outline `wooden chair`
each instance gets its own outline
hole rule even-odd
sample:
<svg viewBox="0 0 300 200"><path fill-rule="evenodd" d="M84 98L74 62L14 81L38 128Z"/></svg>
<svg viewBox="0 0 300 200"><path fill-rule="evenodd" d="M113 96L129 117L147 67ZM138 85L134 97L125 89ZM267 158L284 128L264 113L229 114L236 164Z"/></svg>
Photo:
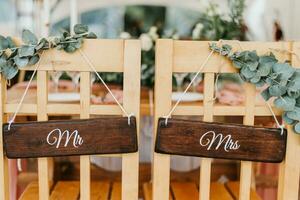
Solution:
<svg viewBox="0 0 300 200"><path fill-rule="evenodd" d="M196 183L186 183L170 182L170 155L154 153L153 166L153 178L152 183L147 183L143 185L146 200L164 200L171 199L182 200L187 199L192 200L197 199L206 200L210 199L217 200L238 199L242 200L255 199L261 199L255 192L255 188L251 186L252 171L253 163L248 161L241 161L240 178L240 182L230 182L223 184L210 181L212 158L201 158L200 177L199 189ZM172 73L178 73L182 72L186 73L197 72L201 64L210 53L208 41L175 41L168 39L157 40L156 49L155 88L155 127L154 132L156 136L157 124L159 117L165 116L170 112L172 105L171 97L172 91ZM233 106L229 106L213 103L215 74L219 72L219 68L221 61L225 62L221 69L221 73L235 73L236 71L229 61L214 53L202 71L204 74L204 101L192 105L183 103L178 105L173 116L203 116L203 120L209 122L213 121L213 116L243 116L244 125L254 125L255 116L272 116L266 105L255 105L256 90L254 85L246 83L244 84L246 100L245 105ZM296 159L300 152L300 139L299 135L295 134L290 126L287 126L288 133L286 158L280 165L278 195L278 199L289 200L298 199L298 194L300 166L299 159ZM259 55L270 51L270 48L283 49L300 54L299 43L281 42L282 43L260 42L241 42L243 49L252 50L257 50ZM296 56L287 53L274 51L277 57L283 60L290 60L293 66L299 66L300 63ZM237 50L239 45L233 41L229 43ZM275 114L280 115L280 111L275 109Z"/></svg>
<svg viewBox="0 0 300 200"><path fill-rule="evenodd" d="M78 51L72 54L53 49L45 52L37 72L37 102L30 104L23 104L20 110L20 114L37 115L38 121L47 121L49 115L79 115L83 119L88 118L92 115L122 115L122 111L116 104L104 105L90 105L90 72L92 71L86 62L81 56ZM48 173L49 167L48 162L48 158L38 158L38 182L34 182L29 185L21 196L21 199L25 200L40 199L44 200L51 199L84 199L118 199L131 200L138 199L138 153L127 153L129 154L107 155L102 156L113 156L122 157L122 183L117 182L113 183L101 181L95 182L90 182L90 155L80 156L80 181L59 181L55 184L49 178ZM108 40L98 39L96 40L85 40L83 47L81 49L89 58L98 72L123 72L124 76L123 85L123 105L126 110L136 116L137 122L137 132L139 128L140 81L140 44L138 40ZM53 70L72 71L79 71L81 76L80 85L80 104L75 104L49 103L47 99L48 97L48 72ZM17 106L6 101L6 80L1 76L0 109L0 123L6 122L8 114L15 112ZM7 159L1 150L0 159L0 199L9 199L8 176L8 172ZM3 149L2 135L0 141L0 148ZM24 70L32 70L34 67L29 67Z"/></svg>

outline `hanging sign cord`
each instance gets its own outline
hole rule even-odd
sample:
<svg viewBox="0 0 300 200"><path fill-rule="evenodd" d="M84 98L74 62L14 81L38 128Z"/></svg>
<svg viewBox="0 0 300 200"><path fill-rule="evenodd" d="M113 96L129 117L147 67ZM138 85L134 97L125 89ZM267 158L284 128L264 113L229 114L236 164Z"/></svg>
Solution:
<svg viewBox="0 0 300 200"><path fill-rule="evenodd" d="M8 130L10 130L11 126L11 125L14 121L19 111L20 110L26 95L28 92L30 86L36 73L38 68L39 68L39 67L43 56L44 50L41 54L40 58L34 69L34 70L30 78L30 80L29 80L24 92L16 109L16 110L13 115L11 119L9 120L8 125Z"/></svg>
<svg viewBox="0 0 300 200"><path fill-rule="evenodd" d="M164 115L165 121L165 125L167 125L168 120L171 116L172 114L175 110L178 105L182 100L184 96L191 86L199 74L203 69L213 54L214 52L212 49L204 61L200 66L197 72L192 79L186 88L183 93L182 92L179 98L176 102L175 104L170 111L165 117ZM220 40L219 41L220 43Z"/></svg>
<svg viewBox="0 0 300 200"><path fill-rule="evenodd" d="M268 108L270 111L274 119L276 124L277 124L278 128L282 129L281 130L281 135L283 135L284 131L285 124L284 126L283 122L281 125L279 122L271 106L268 101L267 101L263 98L264 101L268 107ZM239 40L235 40L233 41L237 42L241 50L243 50L243 48L240 41ZM277 50L280 52L287 52L284 50ZM278 49L273 49L269 48L272 50L276 50ZM290 52L288 53L292 53L294 52Z"/></svg>
<svg viewBox="0 0 300 200"><path fill-rule="evenodd" d="M97 76L105 87L110 94L113 98L114 100L120 108L124 114L128 117L128 125L130 125L130 118L135 115L132 113L129 114L122 105L117 99L113 93L105 82L96 70L95 66L93 64L86 54L80 49L79 48L79 52L84 59L92 70L96 73Z"/></svg>

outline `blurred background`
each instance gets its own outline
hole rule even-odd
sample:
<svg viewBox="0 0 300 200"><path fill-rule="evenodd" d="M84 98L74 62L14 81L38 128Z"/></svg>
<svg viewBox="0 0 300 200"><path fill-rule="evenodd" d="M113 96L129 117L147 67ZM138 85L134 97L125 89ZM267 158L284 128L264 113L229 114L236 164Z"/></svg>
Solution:
<svg viewBox="0 0 300 200"><path fill-rule="evenodd" d="M88 25L90 30L96 33L99 38L140 38L142 46L142 101L149 110L144 112L142 107L140 150L140 185L151 180L151 164L153 117L153 96L155 41L159 38L168 38L190 40L220 40L263 41L300 40L300 28L298 20L300 16L300 0L185 0L89 0L0 0L0 35L19 37L24 28L29 29L39 37L57 35L63 29L68 30L77 23L82 23ZM257 191L262 199L276 199L276 192L278 169L278 165L257 163L254 170ZM10 161L11 184L11 199L16 199L30 181L37 180L37 168L36 159L22 160L24 171L20 172L16 167L16 161ZM217 101L222 104L233 105L243 104L244 99L240 85L241 81L239 77L231 74L219 76L219 86L221 96L217 96ZM172 156L171 165L171 179L179 181L190 181L199 182L199 158L187 158ZM92 179L120 180L121 161L115 158L99 158L92 158ZM54 180L79 180L79 162L78 158L54 158ZM238 180L239 163L231 161L216 160L212 166L212 181ZM79 76L73 73L51 74L51 80L62 87L73 89L73 82L77 91ZM9 94L16 94L12 100L17 101L24 90L25 82L30 76L30 72L20 74L11 82ZM117 85L122 85L122 75L117 73L104 73L103 78L113 87L117 86L116 93L122 91ZM174 74L174 84L176 92L181 92L184 85L192 76L188 74ZM274 126L272 118L256 119L256 125ZM242 117L229 119L216 119L227 122L242 123ZM201 75L192 91L201 92ZM20 121L37 120L31 117L18 119ZM234 83L224 86L223 82L229 80ZM93 103L99 103L94 95L92 99ZM65 79L70 81L58 83L59 79ZM100 102L105 103L105 93Z"/></svg>

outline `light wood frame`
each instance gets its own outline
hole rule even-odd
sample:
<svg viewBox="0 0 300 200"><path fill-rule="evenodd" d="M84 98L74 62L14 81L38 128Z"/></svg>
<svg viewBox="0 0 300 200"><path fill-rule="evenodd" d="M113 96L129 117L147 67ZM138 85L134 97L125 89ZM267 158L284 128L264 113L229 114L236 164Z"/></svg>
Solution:
<svg viewBox="0 0 300 200"><path fill-rule="evenodd" d="M181 72L189 73L198 71L199 67L210 53L208 41L179 41L168 39L159 39L156 45L155 89L155 120L154 135L156 135L157 123L159 118L167 115L172 106L171 96L172 92L172 73ZM215 74L219 72L224 73L236 73L235 69L229 61L217 54L214 54L204 68L202 72L204 73L204 101L198 105L179 105L176 109L173 115L196 116L203 116L203 120L208 122L213 121L213 116L244 116L244 125L254 125L254 120L255 116L272 116L267 106L261 106L255 105L255 96L256 90L254 85L247 83L244 84L246 99L245 105L233 106L227 106L218 104L213 102ZM287 126L288 130L288 134L287 149L285 161L280 164L278 195L278 199L282 200L293 199L298 199L300 167L300 159L295 159L300 153L300 136L294 133L291 126ZM300 62L297 55L300 55L300 43L290 42L241 42L240 44L244 50L257 50L259 55L272 51L279 60L290 60L293 66L299 66ZM153 165L153 200L165 200L169 199L170 172L170 155L159 154L154 152ZM202 158L200 172L199 195L199 199L206 200L210 199L210 183L211 165L212 159L208 158ZM253 162L247 162L241 161L239 199L242 200L250 200L250 193ZM234 49L238 50L239 44L234 41L227 41L223 43L228 43L232 45ZM280 110L274 108L276 114L280 115ZM219 69L220 63L224 61L224 65ZM287 50L285 51L277 51L273 49ZM294 52L295 54L287 53Z"/></svg>
<svg viewBox="0 0 300 200"><path fill-rule="evenodd" d="M74 53L70 54L54 49L52 49L44 52L37 74L37 104L22 104L19 114L36 114L39 121L47 121L49 114L67 114L71 115L78 114L82 119L89 118L91 114L96 115L123 115L122 111L116 104L110 105L90 105L90 74L91 70L78 51ZM136 116L137 124L137 133L139 133L140 97L140 79L141 49L139 40L110 40L99 39L95 40L85 40L81 49L89 58L98 72L123 72L123 105L128 113L132 113ZM62 71L79 71L81 79L80 82L80 88L85 88L80 90L80 104L64 104L48 103L48 88L47 84L48 80L48 72L53 70ZM123 200L131 200L138 199L138 166L139 162L138 153L132 153L116 155L104 155L107 156L118 156L122 157L122 190L121 195ZM39 199L45 200L49 199L50 178L47 175L49 171L49 165L48 158L38 158ZM80 156L80 195L82 200L86 200L90 199L90 156ZM0 155L0 199L4 200L9 199L8 176L8 166L7 159L3 153L3 143L1 134L0 141L0 148L2 149ZM0 120L1 124L7 121L6 116L16 111L16 104L10 104L6 102L6 80L1 75L0 105ZM34 66L23 69L27 70L33 70ZM2 124L0 131L2 133Z"/></svg>

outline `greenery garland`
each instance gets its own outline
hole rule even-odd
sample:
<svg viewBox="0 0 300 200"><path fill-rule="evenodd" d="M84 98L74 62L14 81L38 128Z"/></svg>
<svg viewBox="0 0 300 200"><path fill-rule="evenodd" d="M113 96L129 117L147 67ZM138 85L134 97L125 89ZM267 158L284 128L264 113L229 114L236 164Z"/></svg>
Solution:
<svg viewBox="0 0 300 200"><path fill-rule="evenodd" d="M39 41L37 38L31 31L27 30L23 30L22 34L22 38L23 44L18 47L11 37L5 37L0 34L0 72L2 72L6 79L9 80L15 77L20 69L24 68L24 67L36 64L39 61L41 52L48 49L53 48L64 51L70 53L74 52L82 46L83 40L85 38L98 38L93 32L88 32L88 26L80 24L74 25L74 33L72 36L67 30L62 30L59 36L47 38L41 38Z"/></svg>
<svg viewBox="0 0 300 200"><path fill-rule="evenodd" d="M272 53L266 55L258 56L256 51L242 51L232 52L232 47L226 43L220 47L215 43L210 43L210 49L231 60L235 68L239 69L239 75L244 81L252 83L259 87L264 86L266 83L268 86L261 94L266 101L274 97L274 105L284 111L282 117L287 124L294 125L294 129L296 133L300 134L300 69L293 68L288 62L280 63Z"/></svg>

